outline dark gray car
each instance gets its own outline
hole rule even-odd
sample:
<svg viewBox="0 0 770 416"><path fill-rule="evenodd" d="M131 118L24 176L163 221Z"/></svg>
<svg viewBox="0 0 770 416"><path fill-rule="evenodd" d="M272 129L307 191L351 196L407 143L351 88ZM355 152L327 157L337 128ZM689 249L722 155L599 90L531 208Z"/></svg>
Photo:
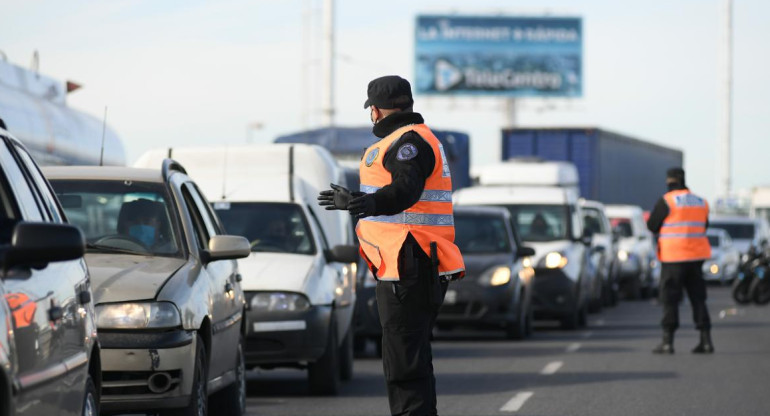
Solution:
<svg viewBox="0 0 770 416"><path fill-rule="evenodd" d="M0 416L17 415L97 415L99 411L100 361L88 271L82 258L85 244L82 232L74 226L64 224L64 215L50 187L24 147L4 130L0 129L0 258Z"/></svg>
<svg viewBox="0 0 770 416"><path fill-rule="evenodd" d="M245 378L243 344L245 299L241 288L236 259L249 256L249 242L244 237L224 235L219 219L181 165L167 158L157 170L114 167L75 167L49 168L46 172L71 221L83 228L87 241L86 260L93 276L97 324L102 351L102 406L105 413L158 411L176 414L206 416L210 393L218 415L242 415L245 411Z"/></svg>

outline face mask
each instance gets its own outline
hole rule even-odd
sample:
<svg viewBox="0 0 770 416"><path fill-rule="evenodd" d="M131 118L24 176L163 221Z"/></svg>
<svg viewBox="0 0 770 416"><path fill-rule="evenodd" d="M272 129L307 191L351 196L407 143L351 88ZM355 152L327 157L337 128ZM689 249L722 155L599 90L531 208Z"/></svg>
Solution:
<svg viewBox="0 0 770 416"><path fill-rule="evenodd" d="M370 112L370 119L373 125L376 125L377 123L377 121L374 116L374 111L373 108Z"/></svg>
<svg viewBox="0 0 770 416"><path fill-rule="evenodd" d="M150 247L154 244L155 240L155 227L148 225L134 225L129 228L129 235L135 238L144 244L145 246Z"/></svg>

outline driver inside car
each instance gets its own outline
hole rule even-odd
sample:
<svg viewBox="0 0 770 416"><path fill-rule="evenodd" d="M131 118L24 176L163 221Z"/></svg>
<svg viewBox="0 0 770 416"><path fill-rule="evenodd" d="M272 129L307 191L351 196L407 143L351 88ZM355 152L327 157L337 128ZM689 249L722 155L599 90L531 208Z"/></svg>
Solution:
<svg viewBox="0 0 770 416"><path fill-rule="evenodd" d="M149 199L138 199L123 204L119 213L117 230L119 234L128 236L137 241L142 243L148 249L157 247L161 241L161 230L162 218L164 211L164 207L162 203L148 200Z"/></svg>

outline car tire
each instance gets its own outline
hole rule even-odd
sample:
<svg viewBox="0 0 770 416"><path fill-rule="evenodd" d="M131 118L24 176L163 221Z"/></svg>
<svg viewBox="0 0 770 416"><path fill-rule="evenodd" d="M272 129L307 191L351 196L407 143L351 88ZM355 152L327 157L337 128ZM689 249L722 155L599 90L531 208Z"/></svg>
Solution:
<svg viewBox="0 0 770 416"><path fill-rule="evenodd" d="M526 335L527 337L531 337L533 335L534 331L534 316L533 311L531 306L530 305L527 309L526 318Z"/></svg>
<svg viewBox="0 0 770 416"><path fill-rule="evenodd" d="M87 377L84 390L83 401L81 412L82 416L99 416L99 396L92 378L89 373Z"/></svg>
<svg viewBox="0 0 770 416"><path fill-rule="evenodd" d="M582 328L587 327L588 321L588 309L587 305L583 305L580 309L578 313L578 326Z"/></svg>
<svg viewBox="0 0 770 416"><path fill-rule="evenodd" d="M196 344L195 365L193 373L193 384L190 397L190 401L186 407L179 409L175 409L163 414L169 416L206 416L208 411L208 391L207 386L208 382L206 365L207 361L207 353L201 336L196 333Z"/></svg>
<svg viewBox="0 0 770 416"><path fill-rule="evenodd" d="M524 306L522 302L522 297L519 297L516 307L517 311L515 319L506 322L505 333L506 338L512 340L521 340L526 338L527 326L527 313L524 309Z"/></svg>
<svg viewBox="0 0 770 416"><path fill-rule="evenodd" d="M338 393L340 378L339 362L337 340L337 333L336 322L332 319L329 330L325 351L321 357L308 365L308 381L311 394L329 396L335 395Z"/></svg>
<svg viewBox="0 0 770 416"><path fill-rule="evenodd" d="M354 337L354 353L357 354L363 354L366 350L367 342L367 338L363 336L358 335Z"/></svg>
<svg viewBox="0 0 770 416"><path fill-rule="evenodd" d="M210 401L212 409L217 409L217 415L230 416L241 416L246 414L246 376L245 359L242 338L238 343L236 355L237 359L235 370L235 381L231 384L212 396Z"/></svg>
<svg viewBox="0 0 770 416"><path fill-rule="evenodd" d="M339 348L339 359L340 379L344 381L352 379L354 368L354 350L353 339L354 337L352 327L349 327L348 331Z"/></svg>

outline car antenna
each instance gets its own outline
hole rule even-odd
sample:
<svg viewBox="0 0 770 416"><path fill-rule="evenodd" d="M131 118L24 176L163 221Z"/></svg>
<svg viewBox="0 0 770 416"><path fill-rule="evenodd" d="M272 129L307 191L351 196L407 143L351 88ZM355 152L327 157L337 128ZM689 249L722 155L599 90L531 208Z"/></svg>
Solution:
<svg viewBox="0 0 770 416"><path fill-rule="evenodd" d="M99 166L103 166L104 147L105 143L106 124L107 112L108 107L106 106L105 105L103 120L103 128L101 142L101 149L100 153Z"/></svg>
<svg viewBox="0 0 770 416"><path fill-rule="evenodd" d="M224 158L222 177L222 194L221 198L223 201L226 200L226 173L227 165L228 147L229 146L225 145L224 154L223 158Z"/></svg>

